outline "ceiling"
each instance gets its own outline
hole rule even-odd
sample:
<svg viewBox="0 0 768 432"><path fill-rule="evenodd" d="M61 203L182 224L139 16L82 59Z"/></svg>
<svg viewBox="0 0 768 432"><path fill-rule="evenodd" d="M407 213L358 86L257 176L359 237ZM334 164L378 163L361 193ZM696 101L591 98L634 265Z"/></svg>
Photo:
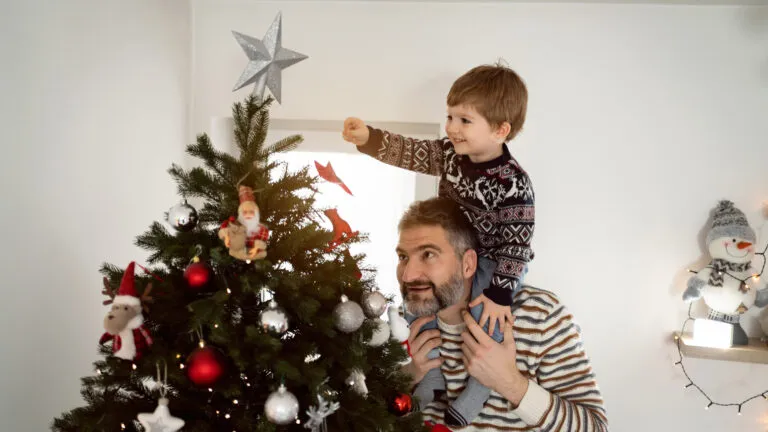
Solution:
<svg viewBox="0 0 768 432"><path fill-rule="evenodd" d="M625 4L644 4L667 5L708 5L734 6L755 5L768 6L768 0L336 0L340 1L376 2L407 3L508 3L512 2L521 3L580 3Z"/></svg>

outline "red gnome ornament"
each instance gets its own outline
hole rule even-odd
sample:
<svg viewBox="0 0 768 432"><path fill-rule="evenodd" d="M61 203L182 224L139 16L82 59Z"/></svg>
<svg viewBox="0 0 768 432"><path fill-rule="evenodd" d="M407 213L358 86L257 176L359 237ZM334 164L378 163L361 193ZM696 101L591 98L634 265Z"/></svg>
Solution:
<svg viewBox="0 0 768 432"><path fill-rule="evenodd" d="M111 309L105 317L104 322L105 332L98 343L102 344L111 339L112 343L113 355L124 360L137 360L141 358L143 352L151 346L153 342L151 336L144 326L141 300L135 289L134 275L135 263L131 262L125 270L119 289L113 300ZM151 290L149 286L144 291Z"/></svg>
<svg viewBox="0 0 768 432"><path fill-rule="evenodd" d="M239 197L238 218L231 217L221 225L218 235L228 249L231 256L244 261L266 258L267 241L269 237L269 231L267 227L260 223L260 212L254 197L253 190L246 186L239 186Z"/></svg>

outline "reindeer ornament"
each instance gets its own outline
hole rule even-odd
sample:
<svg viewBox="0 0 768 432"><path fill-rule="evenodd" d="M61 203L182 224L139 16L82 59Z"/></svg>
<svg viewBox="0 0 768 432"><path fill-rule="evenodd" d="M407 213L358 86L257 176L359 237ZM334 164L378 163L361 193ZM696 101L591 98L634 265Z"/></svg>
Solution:
<svg viewBox="0 0 768 432"><path fill-rule="evenodd" d="M150 300L149 293L152 288L151 282L145 289L141 299L137 294L134 281L134 273L135 263L131 262L125 270L118 292L115 294L108 282L104 277L105 293L113 298L103 303L113 305L104 320L104 327L106 331L99 340L100 345L112 339L113 355L124 360L137 360L141 358L143 352L151 346L153 342L151 336L144 326L144 321L142 311L142 301L146 302Z"/></svg>

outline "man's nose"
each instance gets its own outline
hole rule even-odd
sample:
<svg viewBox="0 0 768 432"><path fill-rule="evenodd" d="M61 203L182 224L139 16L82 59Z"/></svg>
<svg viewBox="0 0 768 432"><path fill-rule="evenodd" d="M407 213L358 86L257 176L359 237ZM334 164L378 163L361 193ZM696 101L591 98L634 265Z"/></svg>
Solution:
<svg viewBox="0 0 768 432"><path fill-rule="evenodd" d="M402 274L401 278L403 282L410 282L415 281L420 279L423 274L423 270L421 265L417 261L413 260L402 264Z"/></svg>

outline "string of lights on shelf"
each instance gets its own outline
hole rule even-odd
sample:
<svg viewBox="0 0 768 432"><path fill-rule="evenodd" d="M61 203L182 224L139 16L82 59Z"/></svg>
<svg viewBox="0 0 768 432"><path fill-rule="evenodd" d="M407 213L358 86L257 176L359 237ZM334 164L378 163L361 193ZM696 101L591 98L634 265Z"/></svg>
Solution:
<svg viewBox="0 0 768 432"><path fill-rule="evenodd" d="M768 389L760 393L747 398L739 402L730 402L726 403L714 401L699 385L695 383L688 373L683 362L684 357L682 353L681 344L681 338L675 335L675 340L679 358L680 359L673 364L680 367L688 382L683 389L695 388L709 403L703 408L708 411L712 406L729 407L737 407L737 414L741 415L743 406L752 401L761 398L768 401ZM757 283L765 270L766 264L768 260L765 253L768 252L768 244L766 247L762 252L758 252L754 255L760 255L763 259L763 264L760 272L743 279L735 276L726 271L726 275L740 281L745 288L749 288L747 281L752 278ZM692 314L693 301L688 308L687 316L682 325L680 335L684 334L687 324L695 319ZM695 274L699 272L689 269L688 271ZM705 268L712 268L710 265ZM724 273L721 270L720 274Z"/></svg>

